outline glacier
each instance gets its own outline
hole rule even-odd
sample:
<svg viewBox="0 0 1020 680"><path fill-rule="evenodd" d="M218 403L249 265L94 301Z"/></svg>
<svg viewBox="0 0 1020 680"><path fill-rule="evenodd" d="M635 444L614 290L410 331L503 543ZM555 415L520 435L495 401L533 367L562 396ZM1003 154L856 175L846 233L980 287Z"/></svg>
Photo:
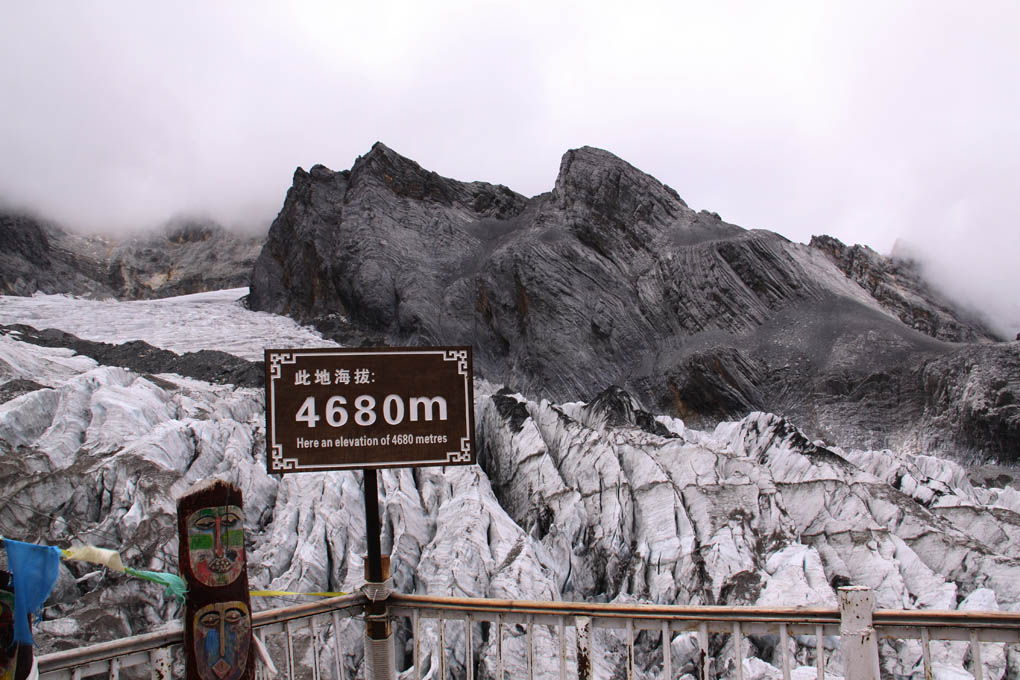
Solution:
<svg viewBox="0 0 1020 680"><path fill-rule="evenodd" d="M384 549L391 553L394 586L399 592L516 599L778 606L836 606L835 588L848 583L872 587L879 608L1017 610L1020 603L1020 492L1005 478L977 478L959 463L928 455L846 449L810 441L789 419L760 411L705 431L689 428L679 419L648 413L626 392L613 386L586 402L557 403L529 398L509 387L475 379L477 466L381 470L379 477ZM22 385L0 408L0 534L62 546L83 542L120 550L125 563L137 568L177 572L175 499L197 481L216 477L235 483L244 493L251 587L300 591L355 591L362 582L365 533L361 474L345 472L271 476L266 473L263 390L161 373L149 374L100 363L68 349L28 344L11 324L58 329L91 340L116 343L138 340L179 353L218 348L250 361L261 360L265 347L320 347L334 344L286 317L247 310L240 302L244 288L151 301L95 301L66 296L0 297L0 387ZM63 562L60 580L37 626L40 651L51 651L153 630L182 615L157 587L81 563ZM883 643L884 671L903 677L915 672L921 656L919 643ZM1020 651L991 644L984 654L986 678L1020 674ZM941 674L964 673L965 644L932 643L933 658ZM622 670L626 653L601 629L599 677ZM556 671L555 641L544 631L536 633L538 677ZM670 645L674 669L690 669L698 645L681 634ZM341 632L351 672L362 664L360 628L351 622ZM475 635L479 678L495 677L494 642ZM749 648L745 677L779 677L761 649ZM453 675L464 673L464 641L448 630ZM639 660L638 678L656 677L655 653ZM795 653L800 665L813 664L813 646L803 645ZM524 638L510 633L503 650L523 649ZM255 601L261 609L290 603L283 597Z"/></svg>

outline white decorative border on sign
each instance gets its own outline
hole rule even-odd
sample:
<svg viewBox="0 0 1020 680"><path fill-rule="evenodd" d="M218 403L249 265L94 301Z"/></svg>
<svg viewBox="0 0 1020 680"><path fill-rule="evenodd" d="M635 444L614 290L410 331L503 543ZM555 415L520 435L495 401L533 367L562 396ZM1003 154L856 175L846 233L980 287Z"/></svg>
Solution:
<svg viewBox="0 0 1020 680"><path fill-rule="evenodd" d="M458 374L460 375L467 376L467 350L448 350L443 357L444 361L458 361Z"/></svg>
<svg viewBox="0 0 1020 680"><path fill-rule="evenodd" d="M298 469L298 463L295 458L283 458L283 448L282 444L272 444L272 470L293 470Z"/></svg>
<svg viewBox="0 0 1020 680"><path fill-rule="evenodd" d="M461 440L461 447L460 451L455 451L447 452L447 462L453 463L470 461L471 457L471 442L469 438L463 437Z"/></svg>
<svg viewBox="0 0 1020 680"><path fill-rule="evenodd" d="M270 376L272 381L281 377L282 364L295 364L297 358L296 354L290 353L272 353L270 356Z"/></svg>

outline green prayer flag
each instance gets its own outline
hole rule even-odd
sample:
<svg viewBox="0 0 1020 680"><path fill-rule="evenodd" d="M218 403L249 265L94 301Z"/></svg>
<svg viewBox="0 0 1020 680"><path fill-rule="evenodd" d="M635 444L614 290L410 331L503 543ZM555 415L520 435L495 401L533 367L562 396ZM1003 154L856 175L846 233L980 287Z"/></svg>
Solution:
<svg viewBox="0 0 1020 680"><path fill-rule="evenodd" d="M173 574L141 570L127 567L124 572L141 579L156 583L164 586L167 594L173 596L180 602L184 602L187 591L187 586L184 580L180 577Z"/></svg>

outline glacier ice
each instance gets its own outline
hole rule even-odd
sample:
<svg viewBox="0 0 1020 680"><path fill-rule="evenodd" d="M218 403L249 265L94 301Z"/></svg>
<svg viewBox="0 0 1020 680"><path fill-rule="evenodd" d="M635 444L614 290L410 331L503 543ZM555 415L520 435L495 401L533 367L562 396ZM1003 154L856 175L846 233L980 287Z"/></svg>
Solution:
<svg viewBox="0 0 1020 680"><path fill-rule="evenodd" d="M633 404L608 413L604 402L554 404L478 380L475 387L479 466L386 470L379 475L384 548L390 551L395 586L400 592L515 599L835 607L835 585L852 582L873 587L879 608L996 609L1016 611L1020 600L1020 494L1014 489L975 485L962 466L943 459L884 451L843 450L810 442L793 424L778 415L759 413L701 432L664 416L639 421ZM44 386L0 404L0 531L13 537L64 545L82 541L120 550L126 562L137 568L176 571L175 498L197 480L218 477L240 485L244 494L252 588L351 592L362 582L365 535L361 473L346 472L272 476L266 474L263 395L260 390L209 383L172 374L146 375L97 363L66 350L30 345L9 334L0 336L0 382L24 378ZM74 563L63 564L61 581L38 626L44 651L151 630L181 613L156 587ZM230 318L245 317L244 340L232 348L241 356L257 356L256 346L278 345L279 317L243 312L225 297L203 303L203 323L216 327L221 307ZM134 309L127 304L59 299L69 318L91 318L97 340L123 339ZM151 302L146 340L158 345L192 351L199 346L201 333L192 327L186 340L174 340L173 303ZM887 671L909 675L921 656L917 643L899 642L883 650ZM602 671L623 668L626 647L608 631L596 629ZM495 637L478 629L474 637L481 678L495 673ZM540 668L553 672L559 643L544 629L535 634ZM932 645L940 670L960 668L964 660L959 642ZM451 625L446 632L452 668L464 668L464 627ZM992 676L1019 663L1007 650L989 648L983 660ZM350 621L341 632L351 667L360 663L360 630ZM57 304L43 297L0 302L0 319L9 319L32 304ZM671 646L675 669L690 661L691 639L678 634ZM523 631L505 628L503 646L510 660L524 645ZM777 677L774 665L749 657L745 677ZM639 678L655 675L657 652L640 661ZM290 329L287 342L321 343ZM270 599L255 606L278 606L288 601ZM812 663L801 648L798 663Z"/></svg>

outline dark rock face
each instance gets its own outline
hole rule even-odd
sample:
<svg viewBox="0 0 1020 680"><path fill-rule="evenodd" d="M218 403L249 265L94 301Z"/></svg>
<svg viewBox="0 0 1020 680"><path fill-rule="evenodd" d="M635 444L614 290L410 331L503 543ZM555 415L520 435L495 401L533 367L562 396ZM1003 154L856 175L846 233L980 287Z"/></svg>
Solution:
<svg viewBox="0 0 1020 680"><path fill-rule="evenodd" d="M34 265L46 266L50 264L50 249L48 240L41 225L27 216L19 215L1 215L0 220L0 243L4 244L3 256L17 256Z"/></svg>
<svg viewBox="0 0 1020 680"><path fill-rule="evenodd" d="M586 404L581 411L581 421L594 429L604 429L608 427L618 427L635 426L649 433L668 438L678 437L656 420L652 414L642 409L635 399L621 387L612 385Z"/></svg>
<svg viewBox="0 0 1020 680"><path fill-rule="evenodd" d="M46 388L46 386L30 380L22 379L14 379L0 384L0 404L4 403L27 393Z"/></svg>
<svg viewBox="0 0 1020 680"><path fill-rule="evenodd" d="M54 225L21 214L0 214L0 294L66 293L94 297L116 297L122 299L151 299L247 285L251 268L261 248L262 239L235 235L208 221L172 221L162 233L119 241L102 237L71 234Z"/></svg>
<svg viewBox="0 0 1020 680"><path fill-rule="evenodd" d="M1001 460L1015 461L1020 458L1020 342L991 345L968 346L924 365L920 372L925 398L925 415L939 426L930 428L923 444L936 449L943 447L942 437L954 441L966 441L976 450L990 452Z"/></svg>
<svg viewBox="0 0 1020 680"><path fill-rule="evenodd" d="M112 294L107 285L65 259L58 245L64 235L56 226L22 214L0 214L0 294L11 295L31 295L36 292L53 293L64 292L85 295L107 296Z"/></svg>
<svg viewBox="0 0 1020 680"><path fill-rule="evenodd" d="M265 384L263 362L250 362L221 351L205 350L179 355L171 351L155 347L143 341L137 340L115 345L108 343L85 340L66 332L54 329L38 330L29 326L19 325L0 325L0 335L10 335L21 341L48 347L64 347L91 358L103 365L118 366L144 374L171 373L215 383L259 388ZM28 381L11 381L0 386L0 403L42 387ZM11 395L5 398L5 392Z"/></svg>
<svg viewBox="0 0 1020 680"><path fill-rule="evenodd" d="M993 341L990 331L931 295L915 271L864 251L850 251L833 239L816 239L812 246L795 244L772 232L743 230L712 213L692 211L673 190L607 152L587 147L566 152L553 191L528 199L501 186L444 179L378 143L348 171L334 172L321 166L297 173L252 274L250 304L255 309L287 314L310 323L344 344L473 344L476 373L529 394L557 400L585 398L618 384L651 410L679 415L695 424L761 409L785 414L812 435L847 445L886 446L935 441L945 450L978 448L995 456L1017 448L1018 440L1000 409L971 409L979 424L964 431L949 422L946 403L929 399L924 367L963 350L946 340ZM1018 373L1013 363L1001 365L1008 386Z"/></svg>

